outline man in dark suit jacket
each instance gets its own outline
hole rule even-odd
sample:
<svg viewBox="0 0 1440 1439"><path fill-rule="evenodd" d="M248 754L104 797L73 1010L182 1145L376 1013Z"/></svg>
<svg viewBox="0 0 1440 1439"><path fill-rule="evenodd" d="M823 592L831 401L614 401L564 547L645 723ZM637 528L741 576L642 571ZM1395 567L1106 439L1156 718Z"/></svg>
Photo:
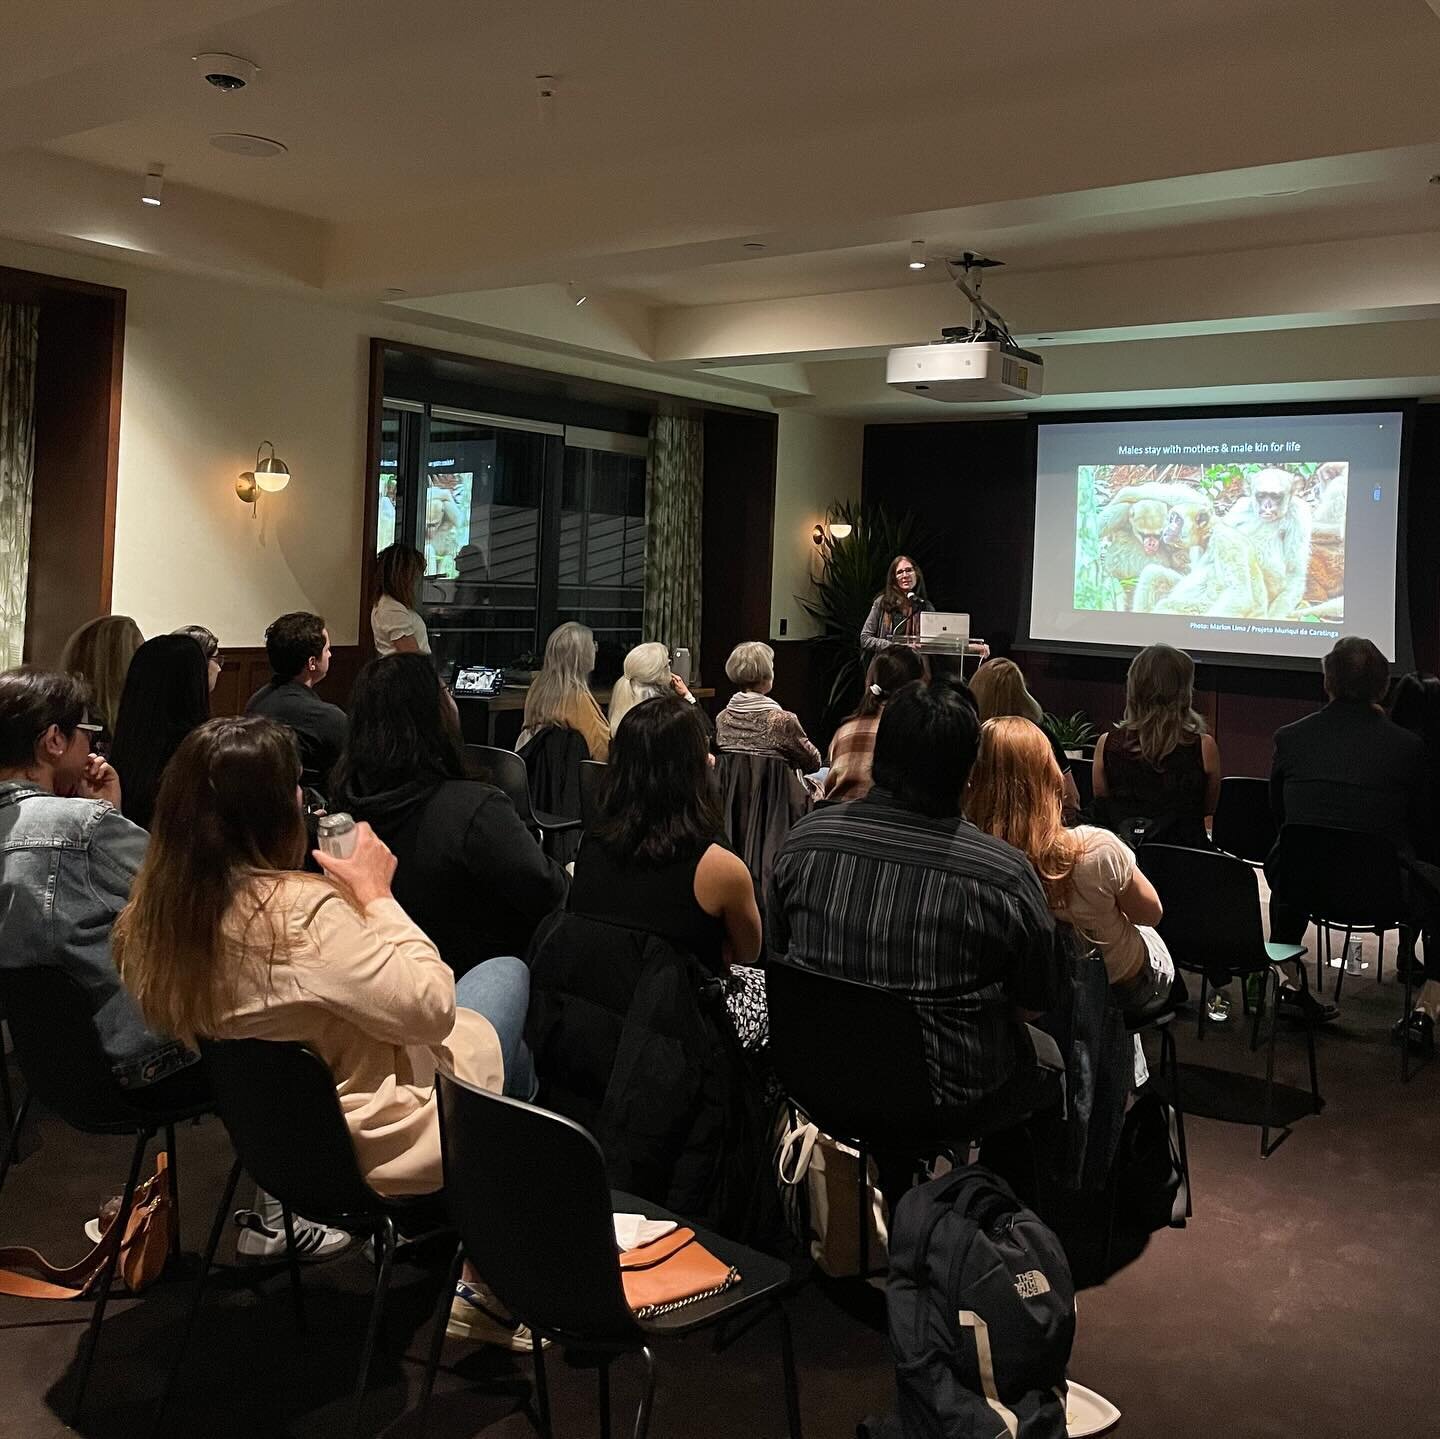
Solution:
<svg viewBox="0 0 1440 1439"><path fill-rule="evenodd" d="M1391 722L1381 706L1390 679L1388 662L1373 643L1357 636L1340 639L1323 660L1326 707L1277 731L1269 792L1278 828L1288 823L1340 828L1384 837L1408 860L1413 859L1434 819L1426 811L1427 775L1423 742L1418 735ZM1265 869L1275 891L1270 900L1271 939L1277 943L1301 943L1308 924L1307 912L1283 900L1284 876L1272 856ZM1424 911L1424 897L1416 886L1417 921ZM1325 1005L1325 1018L1334 1017L1334 1006Z"/></svg>

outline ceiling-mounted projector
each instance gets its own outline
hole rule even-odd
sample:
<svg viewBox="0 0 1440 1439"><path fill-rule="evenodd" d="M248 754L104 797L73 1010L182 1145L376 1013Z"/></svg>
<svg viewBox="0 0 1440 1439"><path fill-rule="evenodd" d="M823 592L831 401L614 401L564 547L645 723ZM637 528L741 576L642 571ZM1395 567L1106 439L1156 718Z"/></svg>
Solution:
<svg viewBox="0 0 1440 1439"><path fill-rule="evenodd" d="M886 362L886 384L932 399L951 403L1001 401L1035 398L1043 394L1043 361L1041 356L1002 341L947 341L890 350Z"/></svg>
<svg viewBox="0 0 1440 1439"><path fill-rule="evenodd" d="M1043 358L1017 346L1001 314L980 295L985 270L1001 263L966 251L960 260L945 259L946 268L957 287L971 303L972 325L941 329L941 341L891 350L886 357L886 384L941 402L966 403L1038 398L1043 392Z"/></svg>

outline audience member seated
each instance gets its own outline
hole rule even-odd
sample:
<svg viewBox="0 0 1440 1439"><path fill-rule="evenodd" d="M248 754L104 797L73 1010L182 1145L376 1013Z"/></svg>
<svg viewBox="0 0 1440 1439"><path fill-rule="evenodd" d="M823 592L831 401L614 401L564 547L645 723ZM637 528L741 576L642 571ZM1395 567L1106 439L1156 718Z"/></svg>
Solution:
<svg viewBox="0 0 1440 1439"><path fill-rule="evenodd" d="M1039 703L1029 692L1022 672L1016 664L1007 658L989 659L977 669L969 684L978 706L981 722L1013 715L1025 719L1044 731L1044 713ZM1045 732L1057 767L1062 777L1062 809L1068 823L1080 810L1080 797L1068 757L1062 747Z"/></svg>
<svg viewBox="0 0 1440 1439"><path fill-rule="evenodd" d="M1188 655L1166 644L1155 644L1139 652L1130 664L1126 682L1126 705L1123 719L1098 741L1092 763L1096 821L1119 834L1134 849L1144 840L1209 849L1206 816L1213 813L1221 775L1219 751L1193 704L1194 663Z"/></svg>
<svg viewBox="0 0 1440 1439"><path fill-rule="evenodd" d="M542 669L533 679L526 696L522 729L515 748L521 752L545 726L573 729L584 738L590 760L607 761L611 737L610 726L587 684L596 662L596 643L590 628L570 620L554 629L546 643Z"/></svg>
<svg viewBox="0 0 1440 1439"><path fill-rule="evenodd" d="M195 625L187 625L177 629L171 633L188 636L200 645L207 662L207 672L208 692L213 693L223 668L223 660L221 655L217 636L205 626Z"/></svg>
<svg viewBox="0 0 1440 1439"><path fill-rule="evenodd" d="M188 636L167 633L145 642L136 652L129 669L121 699L110 758L121 779L124 815L148 830L163 772L183 739L210 716L207 663L200 647Z"/></svg>
<svg viewBox="0 0 1440 1439"><path fill-rule="evenodd" d="M330 641L323 617L306 612L293 612L278 617L266 630L265 643L272 674L270 681L249 698L244 712L263 716L287 726L296 736L302 767L302 784L329 796L332 772L346 742L347 722L345 711L314 694L314 687L328 675L331 656Z"/></svg>
<svg viewBox="0 0 1440 1439"><path fill-rule="evenodd" d="M494 955L523 955L540 920L563 904L569 883L562 868L546 857L504 793L490 785L466 777L455 702L426 657L404 653L370 661L357 676L351 699L348 741L335 772L331 806L369 822L397 858L394 898L433 942L457 977Z"/></svg>
<svg viewBox="0 0 1440 1439"><path fill-rule="evenodd" d="M748 870L718 840L718 818L708 780L707 734L698 712L675 696L647 701L632 708L617 729L601 789L599 818L582 841L567 911L542 924L529 955L534 985L528 1031L541 1080L540 1102L591 1128L605 1152L611 1183L740 1239L755 1238L759 1200L775 1193L752 1084L726 1004L726 977L755 962L762 928ZM764 999L757 971L749 970L746 994ZM763 1028L763 1011L740 1017Z"/></svg>
<svg viewBox="0 0 1440 1439"><path fill-rule="evenodd" d="M1128 1017L1139 1018L1164 1006L1174 986L1175 967L1166 945L1155 929L1162 912L1158 894L1137 865L1135 855L1115 834L1095 826L1063 827L1063 787L1050 738L1028 719L1012 716L988 720L982 725L979 752L965 805L966 814L979 828L1014 846L1030 860L1042 883L1051 912L1101 953L1113 993Z"/></svg>
<svg viewBox="0 0 1440 1439"><path fill-rule="evenodd" d="M58 666L62 672L79 676L88 687L91 717L103 727L95 736L95 750L108 754L125 679L132 659L144 638L133 618L121 615L107 615L93 620L80 627L67 640Z"/></svg>
<svg viewBox="0 0 1440 1439"><path fill-rule="evenodd" d="M948 686L912 683L901 688L884 708L876 735L871 792L853 803L819 809L796 824L775 865L767 909L772 952L794 964L900 991L914 1003L922 1024L936 1104L962 1112L972 1129L997 1130L1059 1099L1063 1064L1054 1043L1022 1022L1021 1014L1045 1012L1056 1000L1059 972L1055 927L1039 881L1026 857L961 817L961 800L977 751L979 723L969 698Z"/></svg>
<svg viewBox="0 0 1440 1439"><path fill-rule="evenodd" d="M1272 890L1269 907L1272 942L1303 943L1310 916L1284 899L1287 860L1283 848L1283 827L1288 823L1345 829L1385 837L1405 861L1414 864L1432 841L1436 816L1427 808L1428 775L1425 745L1419 735L1391 721L1381 707L1389 682L1388 662L1373 643L1355 635L1339 640L1322 661L1326 706L1276 732L1270 785L1271 805L1281 837L1265 868ZM1334 1019L1337 1006L1300 995L1298 981L1281 989L1282 1002L1304 1004L1316 1019ZM1417 921L1423 918L1427 903L1422 885L1414 888ZM1424 1023L1415 1022L1423 1041Z"/></svg>
<svg viewBox="0 0 1440 1439"><path fill-rule="evenodd" d="M1390 701L1390 717L1396 724L1419 735L1424 746L1426 778L1424 806L1429 822L1416 838L1416 857L1427 865L1440 866L1440 678L1414 673L1401 678ZM1424 930L1424 982L1417 997L1413 1015L1406 1027L1409 1042L1424 1050L1433 1050L1435 1021L1440 1018L1440 927L1431 919ZM1402 962L1414 963L1413 955L1402 954Z"/></svg>
<svg viewBox="0 0 1440 1439"><path fill-rule="evenodd" d="M392 544L378 554L376 562L376 598L371 611L372 633L377 653L381 657L394 653L431 653L426 624L415 608L417 586L425 573L425 555L410 545Z"/></svg>
<svg viewBox="0 0 1440 1439"><path fill-rule="evenodd" d="M432 942L406 915L390 891L396 859L367 823L358 825L354 853L343 859L317 852L325 877L298 871L305 846L297 749L291 731L261 716L215 719L197 729L178 749L159 794L150 846L114 936L120 970L150 1024L179 1035L299 1042L313 1049L332 1069L361 1170L378 1193L400 1196L435 1192L443 1185L434 1071L444 1057L468 1083L529 1099L534 1090L532 1066L521 1036L528 997L528 972L518 958L489 959L457 983ZM475 1306L456 1296L473 1337L529 1348L529 1335L481 1319Z"/></svg>
<svg viewBox="0 0 1440 1439"><path fill-rule="evenodd" d="M120 782L115 770L89 748L100 724L89 716L85 683L73 675L19 668L0 674L0 965L13 968L41 964L63 968L82 982L89 994L97 1033L118 1084L130 1090L147 1090L158 1107L182 1107L206 1096L203 1072L193 1067L197 1056L172 1037L150 1030L121 982L111 956L111 925L125 903L147 847L147 834L120 813Z"/></svg>
<svg viewBox="0 0 1440 1439"><path fill-rule="evenodd" d="M628 710L642 701L675 693L694 705L694 698L684 681L671 672L669 649L663 644L651 642L633 647L625 657L622 675L614 683L608 708L608 720L612 735Z"/></svg>
<svg viewBox="0 0 1440 1439"><path fill-rule="evenodd" d="M855 711L841 723L831 740L827 771L821 792L825 800L841 802L862 797L873 787L872 766L875 735L885 702L902 686L926 676L924 658L907 646L893 645L874 653L866 669L861 699Z"/></svg>
<svg viewBox="0 0 1440 1439"><path fill-rule="evenodd" d="M821 766L821 754L806 735L799 718L769 697L774 681L774 649L762 642L741 642L732 652L725 666L726 677L739 688L716 719L716 747L721 751L777 757L807 774Z"/></svg>

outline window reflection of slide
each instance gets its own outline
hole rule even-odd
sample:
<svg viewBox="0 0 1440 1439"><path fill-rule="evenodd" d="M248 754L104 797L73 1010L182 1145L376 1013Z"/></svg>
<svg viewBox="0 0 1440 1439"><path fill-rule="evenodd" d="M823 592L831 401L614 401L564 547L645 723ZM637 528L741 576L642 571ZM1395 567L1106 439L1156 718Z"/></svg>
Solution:
<svg viewBox="0 0 1440 1439"><path fill-rule="evenodd" d="M1074 609L1334 624L1344 618L1345 529L1350 462L1318 462L1077 466Z"/></svg>

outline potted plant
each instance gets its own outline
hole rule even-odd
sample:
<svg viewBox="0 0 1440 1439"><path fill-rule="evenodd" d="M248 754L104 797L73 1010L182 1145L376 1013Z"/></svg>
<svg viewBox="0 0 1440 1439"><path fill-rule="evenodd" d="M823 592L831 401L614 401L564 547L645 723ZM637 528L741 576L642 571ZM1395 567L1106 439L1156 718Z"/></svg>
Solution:
<svg viewBox="0 0 1440 1439"><path fill-rule="evenodd" d="M1058 746L1071 758L1082 758L1086 750L1093 749L1097 736L1097 731L1084 712L1077 710L1067 717L1047 712L1043 716L1044 727Z"/></svg>
<svg viewBox="0 0 1440 1439"><path fill-rule="evenodd" d="M820 542L821 562L810 600L801 599L802 608L823 628L816 644L821 656L822 671L831 679L826 709L831 713L849 706L857 695L864 672L864 657L858 638L876 595L883 589L888 565L897 554L909 554L919 563L923 560L915 541L915 521L910 513L896 520L881 505L864 508L852 501L832 506L828 516L829 525ZM849 532L842 538L834 538L831 529L849 525Z"/></svg>

